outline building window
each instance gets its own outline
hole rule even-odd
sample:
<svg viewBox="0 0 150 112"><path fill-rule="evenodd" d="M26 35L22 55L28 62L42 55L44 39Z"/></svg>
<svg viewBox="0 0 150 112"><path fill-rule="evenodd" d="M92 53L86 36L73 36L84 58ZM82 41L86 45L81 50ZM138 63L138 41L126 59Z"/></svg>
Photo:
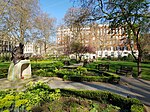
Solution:
<svg viewBox="0 0 150 112"><path fill-rule="evenodd" d="M109 53L105 52L105 56L108 56L108 54Z"/></svg>
<svg viewBox="0 0 150 112"><path fill-rule="evenodd" d="M114 52L111 52L111 56L114 56Z"/></svg>

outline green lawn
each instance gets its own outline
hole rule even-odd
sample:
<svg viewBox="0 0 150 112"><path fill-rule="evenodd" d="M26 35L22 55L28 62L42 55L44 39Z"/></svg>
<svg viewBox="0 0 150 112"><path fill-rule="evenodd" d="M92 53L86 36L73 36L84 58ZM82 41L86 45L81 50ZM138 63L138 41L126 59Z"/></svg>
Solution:
<svg viewBox="0 0 150 112"><path fill-rule="evenodd" d="M137 73L137 66L135 62L131 62L121 61L97 61L99 62L94 62L94 64L91 64L90 67L94 67L92 66L99 63L110 63L110 70L111 72L115 72L117 68L121 67L120 66L120 65L131 66L133 67L133 72L135 76ZM150 64L146 64L142 63L142 78L148 80L150 80ZM10 63L8 62L0 62L0 68L8 68ZM44 63L47 64L52 62L52 60L48 61L50 60L46 60L46 61L31 62L31 64L41 63L44 64Z"/></svg>
<svg viewBox="0 0 150 112"><path fill-rule="evenodd" d="M114 72L115 74L116 70L117 69L122 65L123 66L129 66L133 67L133 73L135 77L137 73L137 66L136 62L132 62L120 61L99 61L95 62L88 67L91 67L99 63L109 63L110 65L110 72ZM148 80L150 80L150 64L146 64L142 63L142 78Z"/></svg>

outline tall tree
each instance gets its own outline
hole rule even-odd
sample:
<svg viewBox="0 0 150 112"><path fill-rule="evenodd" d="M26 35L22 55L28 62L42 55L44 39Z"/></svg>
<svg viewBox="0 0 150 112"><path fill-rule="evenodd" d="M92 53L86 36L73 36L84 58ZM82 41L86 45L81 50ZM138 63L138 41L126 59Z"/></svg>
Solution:
<svg viewBox="0 0 150 112"><path fill-rule="evenodd" d="M71 31L73 36L72 39L76 39L75 40L77 39L81 39L82 41L82 35L80 34L83 28L87 23L86 23L85 19L89 14L88 9L76 8L72 8L68 9L68 10L66 14L65 13L64 21L66 25L70 30Z"/></svg>
<svg viewBox="0 0 150 112"><path fill-rule="evenodd" d="M44 47L45 55L48 47L47 45L49 42L50 36L52 36L54 29L55 18L49 17L50 16L46 13L42 13L36 17L35 20L35 28L36 28L38 32L40 37L38 38L41 38L43 40L44 44Z"/></svg>
<svg viewBox="0 0 150 112"><path fill-rule="evenodd" d="M39 8L38 5L38 0L3 0L5 5L2 17L3 23L2 21L1 28L3 29L3 33L4 31L11 36L10 37L10 38L14 37L16 39L21 43L24 44L25 40L29 37L29 30L32 26L33 21L33 17L34 19L38 13Z"/></svg>
<svg viewBox="0 0 150 112"><path fill-rule="evenodd" d="M82 56L86 53L95 53L95 49L91 46L90 45L86 46L81 43L82 42L77 41L73 41L70 45L70 48L69 49L71 53L76 55L76 59L79 58L79 63L81 60Z"/></svg>
<svg viewBox="0 0 150 112"><path fill-rule="evenodd" d="M129 41L128 42L131 48L132 54L136 61L137 62L138 76L141 76L141 63L143 51L142 46L140 42L142 39L144 35L143 34L150 31L150 14L149 10L150 2L149 0L87 0L73 0L75 1L79 1L81 5L82 8L87 8L90 10L90 14L86 20L95 20L93 21L101 20L105 20L109 22L109 25L111 29L118 28L123 28L124 30L123 34L127 34L129 36L127 37ZM134 43L137 47L138 52L138 56L135 55L133 51L133 46L132 44L134 40Z"/></svg>

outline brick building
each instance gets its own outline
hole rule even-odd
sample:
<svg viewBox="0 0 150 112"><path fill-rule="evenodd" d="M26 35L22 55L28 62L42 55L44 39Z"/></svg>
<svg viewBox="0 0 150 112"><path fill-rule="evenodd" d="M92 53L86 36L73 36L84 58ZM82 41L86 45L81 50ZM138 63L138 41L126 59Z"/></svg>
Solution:
<svg viewBox="0 0 150 112"><path fill-rule="evenodd" d="M63 49L60 51L65 52L66 46L75 38L77 39L85 45L89 45L95 48L96 50L96 57L105 57L109 56L114 57L123 56L127 56L131 53L129 45L126 43L128 43L127 36L124 32L124 29L122 28L117 28L111 31L108 25L102 25L94 24L87 27L81 28L79 32L78 36L75 37L74 34L75 31L71 31L70 29L66 27L62 27L62 26L57 29L57 46L61 47ZM135 51L136 54L137 52L136 47L134 47ZM133 41L132 43L134 44Z"/></svg>

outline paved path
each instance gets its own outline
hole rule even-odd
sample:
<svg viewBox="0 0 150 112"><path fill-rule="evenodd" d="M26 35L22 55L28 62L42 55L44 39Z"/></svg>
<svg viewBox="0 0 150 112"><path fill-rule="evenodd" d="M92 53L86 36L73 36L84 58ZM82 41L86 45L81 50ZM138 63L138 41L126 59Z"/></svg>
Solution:
<svg viewBox="0 0 150 112"><path fill-rule="evenodd" d="M65 88L80 89L97 90L104 90L113 92L121 95L126 97L127 96L128 96L140 99L143 103L150 107L150 81L146 81L141 79L130 78L122 76L121 75L121 79L120 84L113 84L98 82L80 82L64 81L60 78L54 77L48 77L50 78L44 77L33 77L32 79L19 81L15 82L11 82L6 79L0 79L0 89L15 88L18 90L21 90L24 86L27 83L31 81L36 81L40 80L44 82L48 83L48 85L52 88Z"/></svg>
<svg viewBox="0 0 150 112"><path fill-rule="evenodd" d="M140 100L145 104L149 106L150 106L150 81L148 81L141 79L130 78L124 77L122 75L121 80L121 82L126 83L132 93L134 93L134 96Z"/></svg>

